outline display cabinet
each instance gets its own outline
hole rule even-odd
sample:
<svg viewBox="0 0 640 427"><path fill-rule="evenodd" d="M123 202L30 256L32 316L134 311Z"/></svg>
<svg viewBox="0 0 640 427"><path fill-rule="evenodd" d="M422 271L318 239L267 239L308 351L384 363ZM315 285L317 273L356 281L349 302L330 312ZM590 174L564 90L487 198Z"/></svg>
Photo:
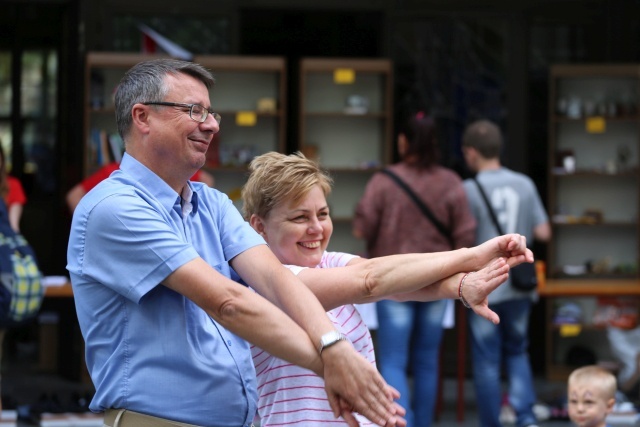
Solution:
<svg viewBox="0 0 640 427"><path fill-rule="evenodd" d="M603 325L592 322L598 297L638 295L640 291L638 267L640 257L638 212L640 203L638 158L640 142L639 96L640 92L640 65L554 65L550 70L548 207L554 234L547 251L547 281L540 289L540 294L546 297L548 322L547 339L547 372L550 377L565 379L571 368L569 353L577 348L591 349L598 358L607 358L607 343ZM571 309L572 302L574 311L581 313L578 320L568 321L562 312Z"/></svg>
<svg viewBox="0 0 640 427"><path fill-rule="evenodd" d="M240 188L246 179L246 165L254 156L269 151L285 151L286 110L286 63L283 57L212 56L196 56L193 60L211 71L217 82L210 92L212 108L222 116L220 131L215 137L207 154L206 169L214 175L217 188L230 195L235 202L239 203ZM123 53L94 52L87 55L86 64L86 99L85 132L86 144L84 172L85 176L112 160L117 160L122 143L117 134L113 95L118 84L125 71L138 62L161 56Z"/></svg>
<svg viewBox="0 0 640 427"><path fill-rule="evenodd" d="M319 160L320 164L330 172L334 180L333 192L329 199L335 229L329 249L364 254L364 242L351 238L351 222L355 208L372 173L390 162L392 154L392 86L393 82L392 63L386 59L342 58L303 58L300 63L299 149L309 157Z"/></svg>

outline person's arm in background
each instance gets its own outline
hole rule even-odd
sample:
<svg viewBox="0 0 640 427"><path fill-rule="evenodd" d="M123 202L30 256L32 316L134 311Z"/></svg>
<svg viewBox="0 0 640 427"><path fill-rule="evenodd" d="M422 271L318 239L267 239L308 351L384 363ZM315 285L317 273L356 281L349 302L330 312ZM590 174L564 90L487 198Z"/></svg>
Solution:
<svg viewBox="0 0 640 427"><path fill-rule="evenodd" d="M545 222L540 224L534 228L534 240L541 242L549 242L552 236L552 230L549 222Z"/></svg>
<svg viewBox="0 0 640 427"><path fill-rule="evenodd" d="M354 218L352 222L352 235L356 238L366 240L368 248L375 245L371 241L371 237L376 234L379 226L381 206L384 202L381 197L378 197L379 183L379 179L378 174L374 174L366 185L364 192L357 204L354 213Z"/></svg>
<svg viewBox="0 0 640 427"><path fill-rule="evenodd" d="M450 208L451 228L451 232L453 248L451 249L456 249L473 246L475 241L477 222L471 210L462 181L456 177L455 182L450 185L450 190L448 196L448 201Z"/></svg>
<svg viewBox="0 0 640 427"><path fill-rule="evenodd" d="M549 242L552 236L552 228L550 224L549 218L536 187L532 180L529 180L531 187L532 185L533 203L533 207L531 213L533 217L533 224L536 224L533 229L533 239L538 242L543 243ZM533 242L529 243L533 245Z"/></svg>
<svg viewBox="0 0 640 427"><path fill-rule="evenodd" d="M113 162L105 165L73 187L67 192L65 199L70 212L73 213L83 196L104 179L108 178L111 173L119 168L119 163Z"/></svg>
<svg viewBox="0 0 640 427"><path fill-rule="evenodd" d="M76 207L82 198L86 193L81 183L77 184L68 191L65 197L66 202L69 210L72 214L74 212Z"/></svg>
<svg viewBox="0 0 640 427"><path fill-rule="evenodd" d="M20 221L22 216L23 210L23 204L15 203L9 206L8 211L9 221L11 226L14 231L19 232L20 230Z"/></svg>
<svg viewBox="0 0 640 427"><path fill-rule="evenodd" d="M7 176L7 180L9 188L6 201L9 221L11 226L14 231L19 232L20 230L20 223L24 207L27 201L26 195L20 181L16 178L11 176Z"/></svg>

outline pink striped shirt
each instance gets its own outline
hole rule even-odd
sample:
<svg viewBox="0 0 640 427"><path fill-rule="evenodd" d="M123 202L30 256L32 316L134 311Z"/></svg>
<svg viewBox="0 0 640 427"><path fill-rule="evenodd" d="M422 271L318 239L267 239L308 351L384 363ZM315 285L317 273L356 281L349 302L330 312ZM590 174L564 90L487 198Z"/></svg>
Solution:
<svg viewBox="0 0 640 427"><path fill-rule="evenodd" d="M256 369L259 401L258 410L262 427L289 426L343 426L348 424L341 418L334 418L324 387L324 381L312 372L272 356L256 346L252 346L252 355ZM375 366L375 356L371 336L368 329L354 305L350 304L330 310L327 314L337 329L348 337L356 350ZM316 268L328 268L344 266L356 256L344 253L332 252L324 252L321 262ZM371 426L375 425L363 416L356 414L361 426ZM297 275L304 267L286 265Z"/></svg>

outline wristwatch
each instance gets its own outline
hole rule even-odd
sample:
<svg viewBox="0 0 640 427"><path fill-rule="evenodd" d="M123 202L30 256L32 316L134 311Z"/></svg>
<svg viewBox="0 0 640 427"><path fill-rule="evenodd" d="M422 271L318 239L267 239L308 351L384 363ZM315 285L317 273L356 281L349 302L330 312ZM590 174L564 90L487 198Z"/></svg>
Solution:
<svg viewBox="0 0 640 427"><path fill-rule="evenodd" d="M324 349L331 346L338 342L343 340L348 341L348 338L343 334L336 330L327 333L322 336L320 341L319 350L320 355Z"/></svg>

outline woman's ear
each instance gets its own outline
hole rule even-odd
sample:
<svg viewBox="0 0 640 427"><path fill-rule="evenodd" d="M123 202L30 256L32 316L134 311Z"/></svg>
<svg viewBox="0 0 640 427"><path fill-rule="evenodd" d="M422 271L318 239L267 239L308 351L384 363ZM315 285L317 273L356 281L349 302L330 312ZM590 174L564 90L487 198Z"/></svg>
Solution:
<svg viewBox="0 0 640 427"><path fill-rule="evenodd" d="M251 227L263 237L266 237L264 223L262 219L256 214L252 214L249 220Z"/></svg>

